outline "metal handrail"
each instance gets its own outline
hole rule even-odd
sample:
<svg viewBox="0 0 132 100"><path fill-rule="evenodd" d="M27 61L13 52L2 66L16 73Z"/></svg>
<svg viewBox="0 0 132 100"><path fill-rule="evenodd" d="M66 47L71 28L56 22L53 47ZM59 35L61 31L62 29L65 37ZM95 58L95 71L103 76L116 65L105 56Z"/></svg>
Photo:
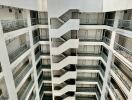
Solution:
<svg viewBox="0 0 132 100"><path fill-rule="evenodd" d="M115 64L111 65L113 66L112 69L119 78L127 88L130 92L131 86L132 83L130 83L126 80L127 79L123 77L126 76L121 72Z"/></svg>
<svg viewBox="0 0 132 100"><path fill-rule="evenodd" d="M44 25L48 25L48 18L31 18L31 21L32 25L37 25L41 24Z"/></svg>
<svg viewBox="0 0 132 100"><path fill-rule="evenodd" d="M12 52L9 51L9 59L11 63L17 59L19 57L26 51L30 48L29 42L25 42L27 43L20 45L20 47L16 50L15 50Z"/></svg>
<svg viewBox="0 0 132 100"><path fill-rule="evenodd" d="M103 59L107 62L107 57L105 53L101 51L101 53L100 54Z"/></svg>
<svg viewBox="0 0 132 100"><path fill-rule="evenodd" d="M109 45L110 45L110 39L108 37L102 36L102 41Z"/></svg>
<svg viewBox="0 0 132 100"><path fill-rule="evenodd" d="M132 62L132 51L131 51L128 49L115 42L114 49L126 58Z"/></svg>
<svg viewBox="0 0 132 100"><path fill-rule="evenodd" d="M37 36L33 37L33 43L35 44L40 40L40 36Z"/></svg>
<svg viewBox="0 0 132 100"><path fill-rule="evenodd" d="M112 26L113 26L114 22L114 19L105 19L105 25Z"/></svg>
<svg viewBox="0 0 132 100"><path fill-rule="evenodd" d="M115 90L114 86L109 82L108 84L113 93L117 100L121 100Z"/></svg>
<svg viewBox="0 0 132 100"><path fill-rule="evenodd" d="M121 28L126 29L130 29L131 31L132 27L132 20L121 20L121 19L117 22L119 22L118 27Z"/></svg>
<svg viewBox="0 0 132 100"><path fill-rule="evenodd" d="M31 81L26 88L20 99L21 100L25 100L26 97L34 83L34 81L32 79Z"/></svg>
<svg viewBox="0 0 132 100"><path fill-rule="evenodd" d="M80 25L103 25L103 21L104 20L100 21L97 19L91 19L83 18L79 18L80 20Z"/></svg>
<svg viewBox="0 0 132 100"><path fill-rule="evenodd" d="M3 29L4 33L7 32L13 31L19 29L27 27L27 20L25 19L16 19L14 20L1 20L1 22Z"/></svg>
<svg viewBox="0 0 132 100"><path fill-rule="evenodd" d="M15 85L17 88L18 85L27 73L31 68L32 64L28 64L21 72L15 79Z"/></svg>
<svg viewBox="0 0 132 100"><path fill-rule="evenodd" d="M35 60L36 60L40 57L41 53L41 51L38 51L36 55L35 53Z"/></svg>

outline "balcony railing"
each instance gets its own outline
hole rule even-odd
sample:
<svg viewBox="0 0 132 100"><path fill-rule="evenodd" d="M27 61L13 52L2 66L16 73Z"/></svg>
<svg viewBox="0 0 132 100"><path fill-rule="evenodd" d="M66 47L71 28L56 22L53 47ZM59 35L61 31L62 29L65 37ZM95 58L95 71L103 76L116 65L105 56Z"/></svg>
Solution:
<svg viewBox="0 0 132 100"><path fill-rule="evenodd" d="M40 36L40 41L49 41L49 36Z"/></svg>
<svg viewBox="0 0 132 100"><path fill-rule="evenodd" d="M132 51L131 51L126 48L115 42L114 49L128 60L131 62L132 62Z"/></svg>
<svg viewBox="0 0 132 100"><path fill-rule="evenodd" d="M38 67L40 68L37 68L37 74L39 74L42 69L50 69L50 64L48 65L42 65Z"/></svg>
<svg viewBox="0 0 132 100"><path fill-rule="evenodd" d="M103 36L102 39L102 41L109 45L110 45L110 39L107 37Z"/></svg>
<svg viewBox="0 0 132 100"><path fill-rule="evenodd" d="M34 93L32 93L29 99L30 100L35 100L36 96L36 94Z"/></svg>
<svg viewBox="0 0 132 100"><path fill-rule="evenodd" d="M80 25L103 25L103 19L102 21L98 21L98 19L90 19L80 18Z"/></svg>
<svg viewBox="0 0 132 100"><path fill-rule="evenodd" d="M2 28L3 26L3 31L4 33L16 30L27 27L27 20L23 19L18 19L14 20L1 20Z"/></svg>
<svg viewBox="0 0 132 100"><path fill-rule="evenodd" d="M23 92L20 98L20 100L25 100L25 99L27 96L32 87L34 83L34 81L32 79L30 83L29 81L29 83L24 92L24 94Z"/></svg>
<svg viewBox="0 0 132 100"><path fill-rule="evenodd" d="M81 96L83 97L79 96L81 97L76 97L76 100L97 100L96 97L85 97Z"/></svg>
<svg viewBox="0 0 132 100"><path fill-rule="evenodd" d="M108 58L105 53L101 51L101 56L107 63L107 58Z"/></svg>
<svg viewBox="0 0 132 100"><path fill-rule="evenodd" d="M31 68L33 66L30 64L28 64L21 72L15 79L15 86L17 87L22 80Z"/></svg>
<svg viewBox="0 0 132 100"><path fill-rule="evenodd" d="M128 80L126 76L120 71L122 70L118 70L120 69L115 65L113 63L112 68L112 69L114 72L122 82L127 88L129 91L130 91L132 83Z"/></svg>
<svg viewBox="0 0 132 100"><path fill-rule="evenodd" d="M20 46L17 50L15 50L9 54L9 58L10 62L11 63L17 59L19 57L30 48L29 42L26 43L21 45ZM9 52L10 52L10 51L9 50Z"/></svg>
<svg viewBox="0 0 132 100"><path fill-rule="evenodd" d="M83 41L96 42L101 42L101 39L89 39L86 37L79 37L79 41Z"/></svg>
<svg viewBox="0 0 132 100"><path fill-rule="evenodd" d="M77 87L76 92L97 92L97 89L94 87Z"/></svg>
<svg viewBox="0 0 132 100"><path fill-rule="evenodd" d="M132 30L132 20L119 20L119 23L118 28L129 30Z"/></svg>
<svg viewBox="0 0 132 100"><path fill-rule="evenodd" d="M115 88L110 82L108 84L110 88L116 99L117 100L124 100L119 97L119 92L118 95L116 91L118 90L116 89Z"/></svg>
<svg viewBox="0 0 132 100"><path fill-rule="evenodd" d="M35 36L37 37L33 37L33 42L35 45L38 41L39 43L40 37L41 36Z"/></svg>
<svg viewBox="0 0 132 100"><path fill-rule="evenodd" d="M35 55L35 60L36 60L40 57L41 53L39 50Z"/></svg>
<svg viewBox="0 0 132 100"><path fill-rule="evenodd" d="M38 79L38 83L39 87L40 87L43 81L43 77L42 77Z"/></svg>
<svg viewBox="0 0 132 100"><path fill-rule="evenodd" d="M42 25L48 25L48 18L39 18L38 21L39 19L39 24Z"/></svg>
<svg viewBox="0 0 132 100"><path fill-rule="evenodd" d="M105 25L112 26L113 26L114 22L114 19L105 19Z"/></svg>
<svg viewBox="0 0 132 100"><path fill-rule="evenodd" d="M48 18L31 18L31 24L34 25L48 25Z"/></svg>

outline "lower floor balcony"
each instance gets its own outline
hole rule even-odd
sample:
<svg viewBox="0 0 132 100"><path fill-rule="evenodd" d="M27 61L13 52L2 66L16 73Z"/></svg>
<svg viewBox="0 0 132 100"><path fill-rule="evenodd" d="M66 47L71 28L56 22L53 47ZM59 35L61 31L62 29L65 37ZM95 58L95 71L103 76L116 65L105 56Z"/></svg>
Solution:
<svg viewBox="0 0 132 100"><path fill-rule="evenodd" d="M132 83L122 71L114 64L113 63L112 69L113 71L118 77L126 87L129 91L130 91L132 84Z"/></svg>
<svg viewBox="0 0 132 100"><path fill-rule="evenodd" d="M128 60L131 62L132 62L132 51L131 51L117 43L115 43L114 48L117 52L123 56Z"/></svg>
<svg viewBox="0 0 132 100"><path fill-rule="evenodd" d="M115 87L112 83L108 83L109 87L113 94L116 99L117 100L127 100L124 98L123 97L120 93L118 89L116 88Z"/></svg>
<svg viewBox="0 0 132 100"><path fill-rule="evenodd" d="M35 81L31 80L27 82L26 82L19 92L18 91L18 96L19 100L25 100L29 92L33 86L34 82Z"/></svg>
<svg viewBox="0 0 132 100"><path fill-rule="evenodd" d="M26 75L32 67L32 64L27 64L24 69L20 70L22 71L18 73L20 74L17 75L17 77L15 77L15 86L17 87L20 83L22 80Z"/></svg>

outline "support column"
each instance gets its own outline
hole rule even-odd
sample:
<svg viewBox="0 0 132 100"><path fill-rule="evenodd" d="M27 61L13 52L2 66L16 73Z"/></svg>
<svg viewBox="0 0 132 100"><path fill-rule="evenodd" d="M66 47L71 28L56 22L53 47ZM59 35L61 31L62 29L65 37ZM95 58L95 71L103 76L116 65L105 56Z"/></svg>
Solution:
<svg viewBox="0 0 132 100"><path fill-rule="evenodd" d="M108 59L107 63L106 70L105 74L103 87L101 95L101 100L105 100L105 98L106 88L108 84L107 83L109 76L109 75L111 68L111 64L113 57L113 52L110 50L109 49ZM114 44L116 35L116 33L115 29L118 27L119 21L120 18L122 13L119 11L117 11L115 15L114 23L113 27L116 28L112 31L111 40L110 45L110 49L115 49L114 48Z"/></svg>
<svg viewBox="0 0 132 100"><path fill-rule="evenodd" d="M18 100L17 93L15 86L14 80L11 67L10 64L8 53L5 41L3 32L1 24L1 21L0 23L0 60L3 73L3 74L5 81L9 97L10 100Z"/></svg>
<svg viewBox="0 0 132 100"><path fill-rule="evenodd" d="M31 48L31 53L32 65L34 73L34 80L36 91L36 96L37 100L40 100L39 94L38 81L37 72L35 60L34 50L33 39L32 33L31 22L30 12L31 11L27 10L27 19L29 30L30 46Z"/></svg>

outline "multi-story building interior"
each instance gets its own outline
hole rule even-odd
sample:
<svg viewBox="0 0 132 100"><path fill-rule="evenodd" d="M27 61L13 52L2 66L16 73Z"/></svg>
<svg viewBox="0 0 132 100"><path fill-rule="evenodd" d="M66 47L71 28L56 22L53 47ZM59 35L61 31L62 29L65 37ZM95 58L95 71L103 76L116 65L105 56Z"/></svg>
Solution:
<svg viewBox="0 0 132 100"><path fill-rule="evenodd" d="M109 1L105 0L26 0L0 0L0 100L132 100L132 0L113 0Z"/></svg>

